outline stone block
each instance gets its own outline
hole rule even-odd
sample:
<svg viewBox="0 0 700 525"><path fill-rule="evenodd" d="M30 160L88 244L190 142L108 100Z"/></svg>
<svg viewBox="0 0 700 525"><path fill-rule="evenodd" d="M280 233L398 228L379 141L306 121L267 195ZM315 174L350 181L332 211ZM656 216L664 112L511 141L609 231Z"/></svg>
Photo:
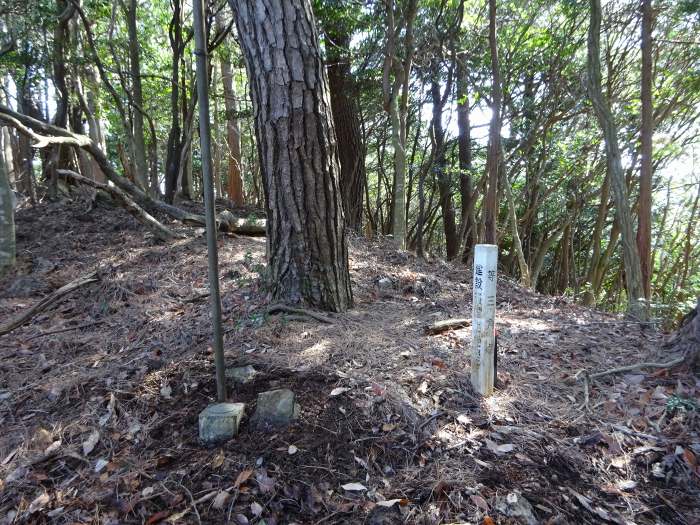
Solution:
<svg viewBox="0 0 700 525"><path fill-rule="evenodd" d="M257 427L275 427L286 426L290 424L299 417L300 406L295 402L295 393L288 389L278 389L259 393L257 400L257 404L255 413L253 417L253 421Z"/></svg>
<svg viewBox="0 0 700 525"><path fill-rule="evenodd" d="M209 406L202 411L199 415L199 435L202 442L209 445L224 442L234 437L238 432L239 426L244 413L245 404L241 403L218 403Z"/></svg>

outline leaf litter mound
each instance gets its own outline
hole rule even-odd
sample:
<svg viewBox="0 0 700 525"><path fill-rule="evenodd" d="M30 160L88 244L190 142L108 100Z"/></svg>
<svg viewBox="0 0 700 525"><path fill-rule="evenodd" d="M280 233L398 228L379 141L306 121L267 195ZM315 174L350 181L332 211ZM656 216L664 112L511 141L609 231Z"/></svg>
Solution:
<svg viewBox="0 0 700 525"><path fill-rule="evenodd" d="M425 336L424 326L449 318L470 317L471 279L469 268L440 262L422 262L379 241L350 239L350 252L355 308L347 313L329 315L332 325L301 315L269 315L261 275L264 271L264 239L222 236L219 243L227 367L251 365L259 372L250 383L229 386L232 400L246 403L246 417L251 417L259 392L290 387L301 406L300 419L290 428L259 432L244 419L239 436L219 447L205 448L198 441L197 416L215 397L207 297L205 240L193 230L181 229L190 236L171 245L160 244L123 211L100 205L86 212L79 202L44 205L18 214L18 269L0 282L0 325L79 275L99 268L100 281L76 290L0 340L0 523L221 523L273 525L287 523L550 523L688 523L700 522L698 378L685 368L629 371L591 381L585 393L580 371L592 373L638 362L667 360L661 332L555 298L532 294L506 279L499 279L497 320L499 355L497 392L486 400L473 393L469 384L469 325Z"/></svg>

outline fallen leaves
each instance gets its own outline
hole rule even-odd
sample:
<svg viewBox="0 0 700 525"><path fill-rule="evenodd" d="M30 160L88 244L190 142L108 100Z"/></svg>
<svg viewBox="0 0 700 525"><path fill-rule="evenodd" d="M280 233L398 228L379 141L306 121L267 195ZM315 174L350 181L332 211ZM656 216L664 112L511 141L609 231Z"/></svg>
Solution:
<svg viewBox="0 0 700 525"><path fill-rule="evenodd" d="M43 493L35 498L30 504L28 510L28 514L32 514L41 510L49 503L50 499L49 494Z"/></svg>
<svg viewBox="0 0 700 525"><path fill-rule="evenodd" d="M222 510L230 498L230 493L225 490L220 490L215 497L212 504L213 508L218 510Z"/></svg>
<svg viewBox="0 0 700 525"><path fill-rule="evenodd" d="M346 483L341 486L344 490L353 492L354 491L365 491L368 489L364 485L358 482L353 482L349 483Z"/></svg>
<svg viewBox="0 0 700 525"><path fill-rule="evenodd" d="M100 432L97 430L93 430L82 444L83 455L88 456L95 448L100 439Z"/></svg>
<svg viewBox="0 0 700 525"><path fill-rule="evenodd" d="M237 489L241 486L250 478L254 471L252 468L250 469L245 469L239 473L234 483L233 488Z"/></svg>
<svg viewBox="0 0 700 525"><path fill-rule="evenodd" d="M217 469L222 466L225 460L225 455L223 451L219 451L214 457L211 462L211 465L213 469Z"/></svg>
<svg viewBox="0 0 700 525"><path fill-rule="evenodd" d="M330 392L329 396L331 397L335 397L340 395L350 390L350 388L344 387L336 387Z"/></svg>
<svg viewBox="0 0 700 525"><path fill-rule="evenodd" d="M274 489L275 483L274 479L268 476L266 469L262 468L256 472L255 477L258 484L260 490L263 495L270 492Z"/></svg>
<svg viewBox="0 0 700 525"><path fill-rule="evenodd" d="M485 439L484 442L487 448L492 452L497 455L503 455L513 451L515 447L513 444L498 444L490 439Z"/></svg>

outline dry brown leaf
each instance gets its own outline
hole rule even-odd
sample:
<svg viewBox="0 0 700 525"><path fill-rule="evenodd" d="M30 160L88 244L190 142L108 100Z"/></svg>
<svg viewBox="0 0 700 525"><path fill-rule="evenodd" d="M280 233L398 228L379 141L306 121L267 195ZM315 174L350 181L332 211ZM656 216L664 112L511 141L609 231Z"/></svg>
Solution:
<svg viewBox="0 0 700 525"><path fill-rule="evenodd" d="M219 451L213 458L211 464L212 469L216 469L222 466L225 460L225 455L223 451Z"/></svg>
<svg viewBox="0 0 700 525"><path fill-rule="evenodd" d="M92 452L95 448L100 438L100 434L98 430L94 430L82 444L83 454L86 456Z"/></svg>
<svg viewBox="0 0 700 525"><path fill-rule="evenodd" d="M244 470L240 472L236 479L234 483L234 488L236 489L240 487L242 485L250 478L254 471L253 469L244 469Z"/></svg>
<svg viewBox="0 0 700 525"><path fill-rule="evenodd" d="M251 511L254 516L259 517L263 512L263 508L259 503L255 502L252 502L250 506Z"/></svg>
<svg viewBox="0 0 700 525"><path fill-rule="evenodd" d="M49 494L43 493L34 499L30 504L28 511L31 514L41 510L46 506L50 500Z"/></svg>
<svg viewBox="0 0 700 525"><path fill-rule="evenodd" d="M261 493L265 494L272 491L274 487L275 483L274 479L270 478L267 474L266 469L262 468L256 472L256 480L258 483Z"/></svg>
<svg viewBox="0 0 700 525"><path fill-rule="evenodd" d="M470 495L471 500L477 507L481 509L485 512L489 512L489 506L486 500L481 496L477 494Z"/></svg>
<svg viewBox="0 0 700 525"><path fill-rule="evenodd" d="M214 499L212 506L218 510L222 510L230 497L230 493L224 490L220 490Z"/></svg>

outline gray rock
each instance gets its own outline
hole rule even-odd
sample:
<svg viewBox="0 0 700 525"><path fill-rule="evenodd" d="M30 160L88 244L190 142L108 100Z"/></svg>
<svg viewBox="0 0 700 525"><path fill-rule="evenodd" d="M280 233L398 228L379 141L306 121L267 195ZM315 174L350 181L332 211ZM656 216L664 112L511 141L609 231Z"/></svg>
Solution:
<svg viewBox="0 0 700 525"><path fill-rule="evenodd" d="M246 365L248 366L230 368L226 369L225 374L227 378L232 379L236 383L241 384L245 384L253 380L258 373L258 371L251 365Z"/></svg>
<svg viewBox="0 0 700 525"><path fill-rule="evenodd" d="M495 504L495 509L503 515L517 519L521 523L528 525L538 525L539 521L534 515L532 505L520 494L516 492L511 492L504 498L498 498Z"/></svg>
<svg viewBox="0 0 700 525"><path fill-rule="evenodd" d="M299 406L295 401L295 395L290 389L278 389L260 393L258 396L256 409L253 419L254 424L259 427L278 427L288 425L298 418L300 410Z"/></svg>
<svg viewBox="0 0 700 525"><path fill-rule="evenodd" d="M381 277L377 282L378 287L382 289L389 289L393 287L393 282L390 278L386 277Z"/></svg>
<svg viewBox="0 0 700 525"><path fill-rule="evenodd" d="M206 444L210 445L223 442L229 440L237 434L244 411L245 405L242 403L218 403L209 406L202 411L199 415L199 435L201 440Z"/></svg>

